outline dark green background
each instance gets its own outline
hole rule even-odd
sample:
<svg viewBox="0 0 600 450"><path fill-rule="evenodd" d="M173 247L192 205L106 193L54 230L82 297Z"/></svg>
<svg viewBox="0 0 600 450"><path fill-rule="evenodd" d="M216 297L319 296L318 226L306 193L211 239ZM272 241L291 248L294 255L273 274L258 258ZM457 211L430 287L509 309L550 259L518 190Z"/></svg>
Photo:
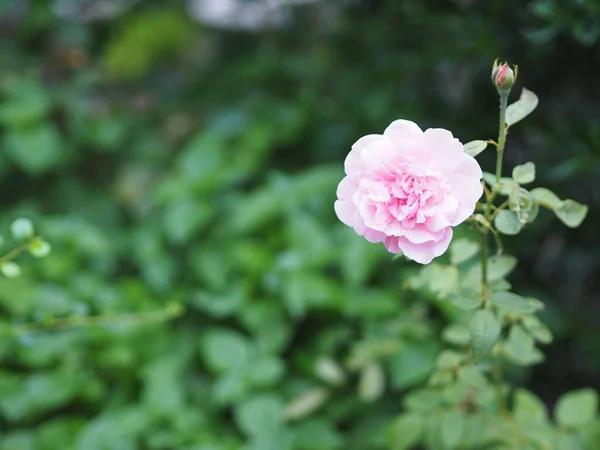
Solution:
<svg viewBox="0 0 600 450"><path fill-rule="evenodd" d="M584 386L599 387L598 215L600 164L600 6L596 0L476 1L326 1L333 15L325 15L318 4L293 7L285 27L247 32L212 28L193 20L182 2L141 1L111 18L86 21L80 12L59 19L47 1L0 1L0 171L3 230L19 216L30 217L53 246L53 255L41 261L23 259L24 275L16 280L0 280L0 317L3 327L55 317L163 311L172 301L186 305L186 314L172 322L132 326L116 321L112 326L18 335L7 332L0 343L0 449L188 449L200 450L245 449L386 449L386 426L401 409L402 393L425 382L439 344L439 330L444 321L435 306L402 289L402 282L416 266L392 259L380 246L368 244L337 221L332 209L345 155L358 136L380 132L397 117L451 130L462 140L496 138L497 98L489 79L492 60L498 56L521 67L513 100L524 85L541 97L537 111L510 131L505 168L532 160L537 165L537 184L591 206L589 216L578 230L568 230L547 211L523 235L505 240L506 249L521 259L513 278L516 291L536 296L548 304L543 316L556 334L556 342L544 348L548 360L529 373L515 372L513 382L527 386L551 405L563 391ZM351 367L362 351L386 367L387 391L378 401L364 402L356 396L357 374ZM329 386L330 398L307 418L287 423L279 422L281 408L300 393ZM314 367L319 357L330 358L347 367L346 382L339 386ZM377 354L389 340L402 343L398 349ZM489 171L494 161L484 154L481 163ZM102 2L84 2L90 13Z"/></svg>

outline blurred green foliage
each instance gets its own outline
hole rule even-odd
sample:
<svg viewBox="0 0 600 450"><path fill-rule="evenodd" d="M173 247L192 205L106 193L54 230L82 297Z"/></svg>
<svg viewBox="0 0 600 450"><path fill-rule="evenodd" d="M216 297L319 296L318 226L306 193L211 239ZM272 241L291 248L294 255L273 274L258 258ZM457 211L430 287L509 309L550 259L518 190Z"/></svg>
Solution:
<svg viewBox="0 0 600 450"><path fill-rule="evenodd" d="M54 249L49 257L24 266L20 278L0 278L0 362L0 450L58 449L309 450L388 448L389 428L409 390L429 379L448 312L429 297L417 298L401 284L416 268L391 258L381 247L366 243L334 218L333 203L347 149L361 135L380 131L396 117L450 129L463 141L494 137L497 96L489 84L489 65L497 55L521 65L520 81L540 95L540 106L530 121L510 134L509 166L535 159L541 185L591 205L598 203L600 120L596 113L600 87L597 82L599 12L594 0L564 3L557 1L381 1L341 2L334 18L317 20L319 4L295 7L291 21L282 29L251 32L221 31L193 21L182 2L141 1L115 17L98 21L58 18L50 1L29 1L2 4L0 54L0 179L2 183L2 230L18 217L31 217ZM558 337L542 367L509 374L552 404L564 390L598 384L597 291L591 282L598 273L597 212L593 210L579 231L567 231L545 213L527 236L506 243L522 260L512 282L549 303L544 314ZM172 322L120 321L48 331L17 327L59 318L83 318L104 315L165 313L173 303L185 305L186 313ZM397 426L415 429L418 419L410 417Z"/></svg>

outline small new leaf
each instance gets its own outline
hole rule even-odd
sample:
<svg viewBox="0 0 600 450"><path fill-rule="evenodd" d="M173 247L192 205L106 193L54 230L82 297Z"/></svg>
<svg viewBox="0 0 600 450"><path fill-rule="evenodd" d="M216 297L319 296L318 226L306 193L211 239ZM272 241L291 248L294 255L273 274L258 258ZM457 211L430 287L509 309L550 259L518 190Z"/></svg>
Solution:
<svg viewBox="0 0 600 450"><path fill-rule="evenodd" d="M534 111L538 104L539 100L536 94L525 88L523 88L520 98L515 102L507 107L506 112L506 126L508 127L520 121L526 117L532 112Z"/></svg>
<svg viewBox="0 0 600 450"><path fill-rule="evenodd" d="M536 215L535 207L538 206L531 193L522 187L513 190L509 196L509 206L510 210L515 212L517 218L521 224L529 223L532 212Z"/></svg>
<svg viewBox="0 0 600 450"><path fill-rule="evenodd" d="M488 142L481 140L474 140L464 144L464 152L469 155L473 157L477 156L479 154L487 148Z"/></svg>
<svg viewBox="0 0 600 450"><path fill-rule="evenodd" d="M20 275L21 274L21 270L20 266L16 263L12 261L6 261L0 265L0 270L5 277L10 278L14 278Z"/></svg>
<svg viewBox="0 0 600 450"><path fill-rule="evenodd" d="M558 196L548 189L540 187L532 190L531 193L535 200L541 205L552 210L553 210L561 206L562 201Z"/></svg>
<svg viewBox="0 0 600 450"><path fill-rule="evenodd" d="M555 209L555 213L558 218L566 225L571 228L577 228L582 222L585 218L588 212L588 207L573 200L568 199L563 201L558 208Z"/></svg>
<svg viewBox="0 0 600 450"><path fill-rule="evenodd" d="M519 220L516 213L513 211L506 210L502 210L495 216L494 224L497 230L502 233L506 235L515 235L519 233L524 225Z"/></svg>
<svg viewBox="0 0 600 450"><path fill-rule="evenodd" d="M557 217L566 225L571 228L575 228L579 226L585 218L588 212L588 207L573 200L569 199L563 201L551 191L545 188L537 188L530 191L536 201L541 205L554 211Z"/></svg>
<svg viewBox="0 0 600 450"><path fill-rule="evenodd" d="M498 183L496 181L496 177L494 174L487 172L483 172L483 178L485 182L502 195L508 195L516 188L518 188L518 186L512 178L505 177L501 177Z"/></svg>
<svg viewBox="0 0 600 450"><path fill-rule="evenodd" d="M476 359L479 360L483 359L491 350L498 339L501 330L501 326L493 312L489 310L478 310L473 316L470 323L471 343L473 353Z"/></svg>
<svg viewBox="0 0 600 450"><path fill-rule="evenodd" d="M34 233L34 227L32 223L29 219L23 218L19 218L14 221L11 226L11 232L14 238L18 240L24 240L28 239L32 237Z"/></svg>
<svg viewBox="0 0 600 450"><path fill-rule="evenodd" d="M525 184L533 182L535 179L535 165L531 162L524 163L526 164L516 166L513 170L512 175L513 179L520 184Z"/></svg>
<svg viewBox="0 0 600 450"><path fill-rule="evenodd" d="M45 257L49 255L51 251L51 247L49 243L42 239L43 238L36 237L29 242L28 249L31 255L37 258L41 258Z"/></svg>

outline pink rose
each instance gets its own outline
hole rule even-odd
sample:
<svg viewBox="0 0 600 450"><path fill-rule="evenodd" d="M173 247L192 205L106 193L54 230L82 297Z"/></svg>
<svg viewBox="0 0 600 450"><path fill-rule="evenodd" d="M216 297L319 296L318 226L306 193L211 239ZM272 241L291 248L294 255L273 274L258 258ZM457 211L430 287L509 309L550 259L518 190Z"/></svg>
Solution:
<svg viewBox="0 0 600 450"><path fill-rule="evenodd" d="M372 243L383 242L388 251L395 253L403 253L412 260L425 264L446 251L452 238L452 227L462 223L474 212L477 200L481 197L483 190L481 183L482 173L480 166L474 158L464 153L462 144L449 131L442 129L429 129L424 132L413 122L405 120L397 120L386 129L383 135L368 135L358 140L353 146L345 161L345 171L347 175L338 186L335 208L338 218Z"/></svg>

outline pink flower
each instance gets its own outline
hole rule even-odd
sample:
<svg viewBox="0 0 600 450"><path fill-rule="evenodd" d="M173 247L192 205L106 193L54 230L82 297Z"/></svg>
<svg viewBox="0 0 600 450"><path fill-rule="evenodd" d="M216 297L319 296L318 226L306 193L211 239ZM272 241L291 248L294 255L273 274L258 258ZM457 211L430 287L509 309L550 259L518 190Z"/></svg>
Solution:
<svg viewBox="0 0 600 450"><path fill-rule="evenodd" d="M442 129L429 129L424 132L413 122L405 120L397 120L386 129L383 135L368 135L358 140L353 146L345 161L345 171L347 175L338 185L335 207L336 214L343 223L354 228L355 232L373 243L383 242L388 251L403 254L417 262L425 264L446 251L452 238L452 227L462 223L474 212L477 200L481 197L483 189L480 183L482 176L481 168L474 158L464 153L462 144L449 131Z"/></svg>

